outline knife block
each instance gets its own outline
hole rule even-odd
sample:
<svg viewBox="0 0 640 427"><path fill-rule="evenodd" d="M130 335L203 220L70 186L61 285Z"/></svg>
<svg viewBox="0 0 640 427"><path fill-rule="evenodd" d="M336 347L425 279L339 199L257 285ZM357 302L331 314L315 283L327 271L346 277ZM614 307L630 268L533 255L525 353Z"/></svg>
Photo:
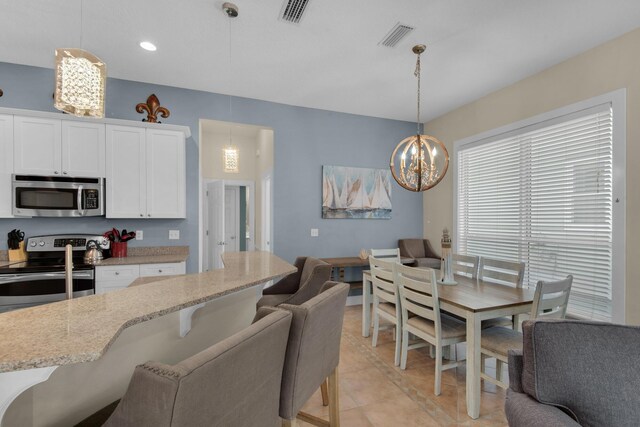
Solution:
<svg viewBox="0 0 640 427"><path fill-rule="evenodd" d="M27 259L27 255L25 251L25 242L23 241L19 243L19 248L17 249L9 249L8 252L9 261L13 261L17 262L26 261Z"/></svg>

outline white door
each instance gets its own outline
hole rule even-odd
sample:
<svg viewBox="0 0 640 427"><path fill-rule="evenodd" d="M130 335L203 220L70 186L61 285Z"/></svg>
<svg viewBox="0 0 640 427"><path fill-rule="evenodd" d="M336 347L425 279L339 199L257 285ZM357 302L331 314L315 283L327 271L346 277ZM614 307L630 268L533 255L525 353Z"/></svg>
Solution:
<svg viewBox="0 0 640 427"><path fill-rule="evenodd" d="M265 251L272 252L272 209L271 176L267 175L262 180L262 250Z"/></svg>
<svg viewBox="0 0 640 427"><path fill-rule="evenodd" d="M77 177L101 177L105 176L105 125L98 123L74 122L66 120L62 122L62 175Z"/></svg>
<svg viewBox="0 0 640 427"><path fill-rule="evenodd" d="M51 176L61 174L61 120L14 116L14 167L15 173L20 174L44 175Z"/></svg>
<svg viewBox="0 0 640 427"><path fill-rule="evenodd" d="M146 137L147 183L147 216L153 218L186 218L186 176L185 153L185 141L183 132L154 129L147 129Z"/></svg>
<svg viewBox="0 0 640 427"><path fill-rule="evenodd" d="M11 175L13 172L13 116L9 115L0 115L0 218L5 218L12 217L12 198Z"/></svg>
<svg viewBox="0 0 640 427"><path fill-rule="evenodd" d="M207 227L208 237L207 242L208 248L207 252L208 256L208 270L223 268L222 259L222 255L224 251L224 234L225 226L224 222L225 206L225 193L223 181L213 181L206 184L207 198Z"/></svg>
<svg viewBox="0 0 640 427"><path fill-rule="evenodd" d="M239 232L239 187L234 186L232 187L225 187L225 240L225 251L232 252L236 252L240 251L239 242L240 237Z"/></svg>
<svg viewBox="0 0 640 427"><path fill-rule="evenodd" d="M110 125L106 125L106 218L134 218L147 217L145 138L145 128Z"/></svg>

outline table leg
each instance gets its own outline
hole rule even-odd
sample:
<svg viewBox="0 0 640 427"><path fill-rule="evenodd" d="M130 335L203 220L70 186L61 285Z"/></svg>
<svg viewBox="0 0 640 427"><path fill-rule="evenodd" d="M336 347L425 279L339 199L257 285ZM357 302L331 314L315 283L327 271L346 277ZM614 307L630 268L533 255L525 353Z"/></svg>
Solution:
<svg viewBox="0 0 640 427"><path fill-rule="evenodd" d="M481 332L481 321L471 312L466 321L467 327L467 334L466 381L466 391L467 413L471 418L475 419L479 418L481 391L480 364L481 362L480 344Z"/></svg>
<svg viewBox="0 0 640 427"><path fill-rule="evenodd" d="M363 277L362 296L362 337L369 337L370 333L371 319L371 307L372 299L371 290L372 292L371 286L370 275L363 273Z"/></svg>

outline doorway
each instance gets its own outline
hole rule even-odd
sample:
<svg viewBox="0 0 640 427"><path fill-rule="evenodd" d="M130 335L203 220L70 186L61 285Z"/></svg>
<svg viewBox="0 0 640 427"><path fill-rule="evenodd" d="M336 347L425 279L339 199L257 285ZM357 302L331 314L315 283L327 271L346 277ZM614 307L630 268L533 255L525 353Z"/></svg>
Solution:
<svg viewBox="0 0 640 427"><path fill-rule="evenodd" d="M203 217L203 271L219 268L223 268L222 257L223 252L239 252L256 250L254 243L256 217L255 210L255 187L253 182L244 181L204 180Z"/></svg>
<svg viewBox="0 0 640 427"><path fill-rule="evenodd" d="M200 203L200 272L222 267L222 253L227 252L236 252L260 250L272 251L273 209L272 203L273 187L272 177L273 163L273 130L264 127L201 119L200 124ZM236 156L233 170L226 168L226 153L232 149Z"/></svg>

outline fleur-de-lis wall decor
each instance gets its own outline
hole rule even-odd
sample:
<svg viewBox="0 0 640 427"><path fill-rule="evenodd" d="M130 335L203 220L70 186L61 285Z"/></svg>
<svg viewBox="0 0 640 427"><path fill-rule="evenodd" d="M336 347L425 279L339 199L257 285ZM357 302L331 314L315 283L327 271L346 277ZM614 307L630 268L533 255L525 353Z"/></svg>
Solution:
<svg viewBox="0 0 640 427"><path fill-rule="evenodd" d="M155 94L151 94L147 99L146 103L141 103L137 104L135 108L137 112L142 114L146 112L147 114L147 118L142 120L147 122L154 123L162 123L157 120L158 116L164 118L168 118L170 115L170 111L166 107L162 107L159 100Z"/></svg>

